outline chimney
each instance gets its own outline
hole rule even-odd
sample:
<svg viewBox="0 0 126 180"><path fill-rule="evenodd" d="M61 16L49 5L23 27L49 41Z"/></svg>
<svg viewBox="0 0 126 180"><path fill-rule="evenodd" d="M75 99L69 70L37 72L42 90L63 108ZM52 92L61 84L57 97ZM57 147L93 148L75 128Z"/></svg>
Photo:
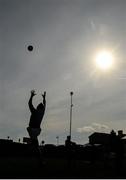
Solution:
<svg viewBox="0 0 126 180"><path fill-rule="evenodd" d="M120 138L123 137L123 130L118 130L118 135Z"/></svg>

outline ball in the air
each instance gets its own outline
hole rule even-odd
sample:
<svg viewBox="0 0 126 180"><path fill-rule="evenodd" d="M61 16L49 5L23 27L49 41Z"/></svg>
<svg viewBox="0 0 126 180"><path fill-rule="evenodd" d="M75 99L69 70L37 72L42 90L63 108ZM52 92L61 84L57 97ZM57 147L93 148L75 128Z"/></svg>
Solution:
<svg viewBox="0 0 126 180"><path fill-rule="evenodd" d="M28 51L33 51L33 47L34 46L30 45L27 47Z"/></svg>

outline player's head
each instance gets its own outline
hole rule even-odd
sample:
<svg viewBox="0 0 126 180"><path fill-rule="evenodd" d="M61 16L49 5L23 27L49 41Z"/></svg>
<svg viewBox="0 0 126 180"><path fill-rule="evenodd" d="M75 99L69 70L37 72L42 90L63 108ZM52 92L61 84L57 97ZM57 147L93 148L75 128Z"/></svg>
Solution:
<svg viewBox="0 0 126 180"><path fill-rule="evenodd" d="M37 106L37 110L42 110L44 107L45 106L41 103Z"/></svg>

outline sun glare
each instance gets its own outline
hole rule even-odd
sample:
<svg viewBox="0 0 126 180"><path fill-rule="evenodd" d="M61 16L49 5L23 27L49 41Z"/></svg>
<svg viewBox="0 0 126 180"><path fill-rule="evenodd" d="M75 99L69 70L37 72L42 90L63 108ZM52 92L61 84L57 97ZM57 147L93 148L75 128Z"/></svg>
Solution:
<svg viewBox="0 0 126 180"><path fill-rule="evenodd" d="M113 57L111 52L107 51L102 51L98 53L95 60L96 60L96 66L101 69L103 70L107 70L111 68L113 64Z"/></svg>

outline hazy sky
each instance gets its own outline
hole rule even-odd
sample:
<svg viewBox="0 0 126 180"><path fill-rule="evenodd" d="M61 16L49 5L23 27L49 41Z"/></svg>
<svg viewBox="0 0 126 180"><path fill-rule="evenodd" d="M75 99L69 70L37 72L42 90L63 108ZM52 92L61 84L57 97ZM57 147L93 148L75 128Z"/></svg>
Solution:
<svg viewBox="0 0 126 180"><path fill-rule="evenodd" d="M35 89L38 95L34 97L33 102L35 106L42 100L40 93L47 90L47 107L42 124L42 132L39 139L43 140L47 143L56 143L56 136L59 136L60 143L63 143L69 133L70 90L74 92L73 99L73 105L72 138L78 143L84 143L88 141L88 136L95 131L108 132L112 129L118 130L122 129L126 134L126 60L125 56L126 48L126 0L0 0L0 138L6 138L8 135L16 141L24 136L28 136L26 129L29 122L30 114L28 106L28 102L30 95L30 90ZM108 72L103 72L95 68L94 60L95 54L103 49L111 50L114 56L115 64L114 68ZM30 44L34 46L34 50L30 52L27 51L27 46Z"/></svg>

